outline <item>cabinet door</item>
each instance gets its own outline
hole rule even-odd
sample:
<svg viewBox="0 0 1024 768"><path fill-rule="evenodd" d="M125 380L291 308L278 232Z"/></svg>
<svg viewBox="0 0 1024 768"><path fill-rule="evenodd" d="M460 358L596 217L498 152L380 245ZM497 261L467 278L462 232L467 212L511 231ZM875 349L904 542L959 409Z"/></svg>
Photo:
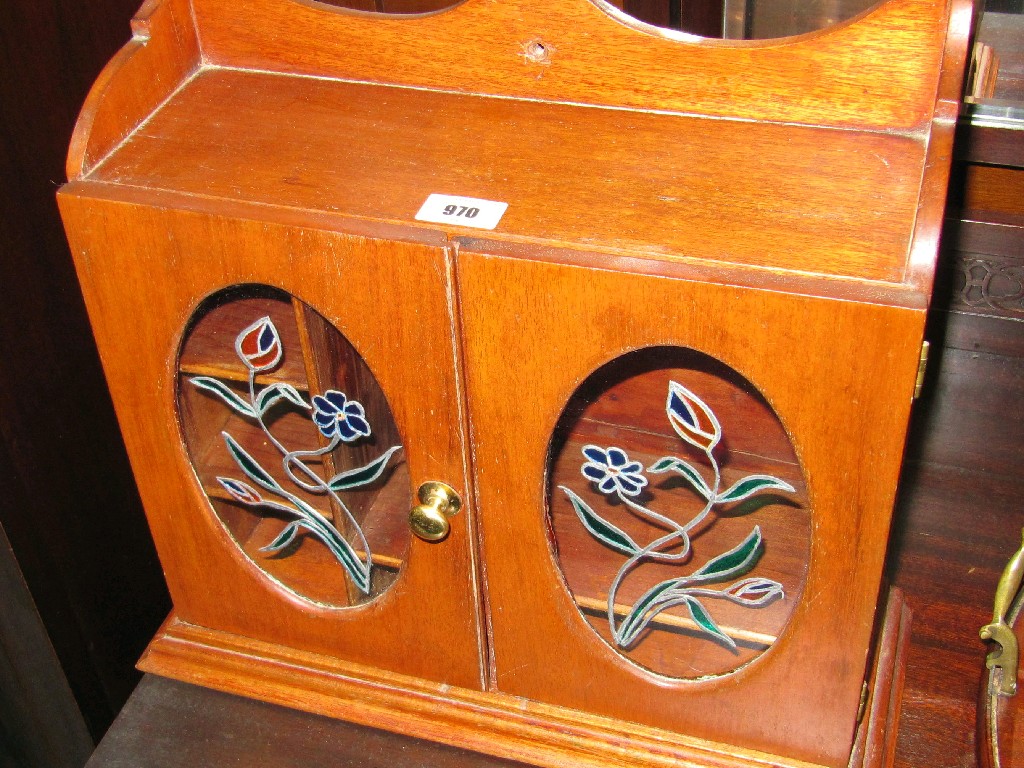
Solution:
<svg viewBox="0 0 1024 768"><path fill-rule="evenodd" d="M847 765L865 675L923 318L922 312L694 281L676 264L647 265L648 275L615 271L600 257L577 256L575 263L511 257L509 246L489 255L460 249L458 267L469 400L493 650L492 685L502 692L737 746L832 766Z"/></svg>
<svg viewBox="0 0 1024 768"><path fill-rule="evenodd" d="M447 255L443 245L364 236L63 194L62 204L98 344L179 621L269 643L449 684L480 689L481 673L478 603L473 573L468 505L451 519L451 533L443 542L429 543L411 536L407 520L416 489L426 481L441 480L465 498L464 440L456 385Z"/></svg>

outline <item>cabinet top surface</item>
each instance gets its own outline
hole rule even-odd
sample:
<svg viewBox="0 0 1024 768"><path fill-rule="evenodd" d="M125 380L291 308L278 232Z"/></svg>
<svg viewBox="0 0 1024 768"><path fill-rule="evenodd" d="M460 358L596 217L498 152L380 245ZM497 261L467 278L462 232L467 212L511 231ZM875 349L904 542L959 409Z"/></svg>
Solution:
<svg viewBox="0 0 1024 768"><path fill-rule="evenodd" d="M456 195L508 203L507 211L489 237L667 261L697 259L750 267L886 282L904 281L924 171L926 147L922 136L817 128L477 96L204 66L85 178L126 187L180 193L209 208L230 200L276 207L439 229L437 224L417 225L415 215L430 193ZM481 233L456 227L449 234Z"/></svg>

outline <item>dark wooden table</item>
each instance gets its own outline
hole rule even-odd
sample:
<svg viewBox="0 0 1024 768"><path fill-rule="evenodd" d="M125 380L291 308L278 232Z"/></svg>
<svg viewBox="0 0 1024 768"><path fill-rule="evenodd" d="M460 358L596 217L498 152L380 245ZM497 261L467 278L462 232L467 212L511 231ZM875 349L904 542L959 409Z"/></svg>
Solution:
<svg viewBox="0 0 1024 768"><path fill-rule="evenodd" d="M225 694L147 674L88 763L86 768L204 768L273 766L277 768L452 768L456 766L479 768L515 768L522 763L495 759L474 753Z"/></svg>

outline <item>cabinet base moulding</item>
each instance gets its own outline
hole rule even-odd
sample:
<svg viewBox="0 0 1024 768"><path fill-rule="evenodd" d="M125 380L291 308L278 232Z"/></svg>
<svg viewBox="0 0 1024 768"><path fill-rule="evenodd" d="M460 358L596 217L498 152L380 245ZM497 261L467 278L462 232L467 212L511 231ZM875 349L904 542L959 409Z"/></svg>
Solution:
<svg viewBox="0 0 1024 768"><path fill-rule="evenodd" d="M188 624L171 615L138 663L141 670L233 694L254 697L268 702L549 768L624 765L646 767L687 765L704 768L811 768L815 764L734 747L532 701L493 691L475 691L424 681ZM868 697L854 743L848 768L882 768L892 765L910 627L910 613L899 590L892 589L878 635Z"/></svg>

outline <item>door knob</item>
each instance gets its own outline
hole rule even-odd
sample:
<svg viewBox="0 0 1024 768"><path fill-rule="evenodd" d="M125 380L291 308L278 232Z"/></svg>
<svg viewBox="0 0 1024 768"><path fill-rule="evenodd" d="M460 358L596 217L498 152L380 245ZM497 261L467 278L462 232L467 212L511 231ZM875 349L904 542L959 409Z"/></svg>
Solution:
<svg viewBox="0 0 1024 768"><path fill-rule="evenodd" d="M455 490L446 484L438 481L431 481L422 484L418 490L418 497L421 503L413 508L410 513L410 526L414 534L425 541L435 542L442 540L448 535L450 528L449 518L461 509L462 502Z"/></svg>

